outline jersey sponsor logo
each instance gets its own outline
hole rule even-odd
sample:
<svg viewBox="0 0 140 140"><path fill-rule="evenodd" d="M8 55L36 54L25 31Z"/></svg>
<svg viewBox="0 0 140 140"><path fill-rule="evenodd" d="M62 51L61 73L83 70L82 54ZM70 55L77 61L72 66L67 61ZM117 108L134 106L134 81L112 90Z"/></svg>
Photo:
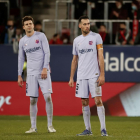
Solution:
<svg viewBox="0 0 140 140"><path fill-rule="evenodd" d="M39 41L40 40L35 40L35 44L36 42L38 45Z"/></svg>
<svg viewBox="0 0 140 140"><path fill-rule="evenodd" d="M2 109L2 107L4 104L4 103L8 105L12 104L10 102L11 96L3 97L5 96L0 96L0 109Z"/></svg>
<svg viewBox="0 0 140 140"><path fill-rule="evenodd" d="M89 45L92 45L93 43L93 41L89 41Z"/></svg>
<svg viewBox="0 0 140 140"><path fill-rule="evenodd" d="M41 49L40 45L39 47L36 47L28 49L25 50L26 53L31 53L36 51L40 49Z"/></svg>
<svg viewBox="0 0 140 140"><path fill-rule="evenodd" d="M80 52L78 53L85 54L83 53L93 52L93 49L83 49L78 51Z"/></svg>

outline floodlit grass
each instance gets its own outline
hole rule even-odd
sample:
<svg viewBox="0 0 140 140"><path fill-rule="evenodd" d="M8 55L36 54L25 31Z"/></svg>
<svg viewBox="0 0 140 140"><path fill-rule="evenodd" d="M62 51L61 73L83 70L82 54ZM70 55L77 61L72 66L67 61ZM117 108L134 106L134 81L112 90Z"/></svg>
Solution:
<svg viewBox="0 0 140 140"><path fill-rule="evenodd" d="M91 121L93 136L84 136L80 137L76 136L76 134L80 133L85 129L84 124L82 116L55 116L53 122L54 128L58 131L55 133L48 133L47 130L47 121L46 116L38 116L37 121L37 127L38 131L37 133L29 134L25 134L25 130L26 132L30 127L30 120L29 116L0 116L0 140L140 140L140 117L111 117L107 116L106 119L107 131L109 135L108 137L101 137L100 134L100 126L99 121L97 116L91 116Z"/></svg>

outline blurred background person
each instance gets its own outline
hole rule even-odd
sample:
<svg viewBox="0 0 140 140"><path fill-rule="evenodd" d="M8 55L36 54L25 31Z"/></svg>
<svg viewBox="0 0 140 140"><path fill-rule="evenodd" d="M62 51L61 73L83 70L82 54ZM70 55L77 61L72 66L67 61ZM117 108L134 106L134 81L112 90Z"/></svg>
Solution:
<svg viewBox="0 0 140 140"><path fill-rule="evenodd" d="M132 21L134 22L130 23L130 27L132 30L132 37L130 38L132 38L130 42L131 45L133 45L136 43L137 45L139 41L138 42L139 34L140 33L138 33L140 25L138 20L140 19L140 1L134 0L133 0L131 4L131 10L129 14L129 19L134 20ZM136 35L137 36L137 40L136 37ZM136 42L135 40L136 39Z"/></svg>
<svg viewBox="0 0 140 140"><path fill-rule="evenodd" d="M126 8L124 7L123 2L122 0L116 0L115 7L113 7L110 13L112 13L110 15L110 19L115 19L113 20L122 19L127 19L128 17L128 12ZM115 35L118 30L119 26L119 24L120 23L116 22L117 23L113 22L113 45L115 42L114 43L115 39Z"/></svg>
<svg viewBox="0 0 140 140"><path fill-rule="evenodd" d="M63 44L63 42L60 38L59 34L55 33L57 34L54 34L52 39L50 39L49 44Z"/></svg>
<svg viewBox="0 0 140 140"><path fill-rule="evenodd" d="M12 37L14 33L15 35L16 28L14 26L14 20L10 19L7 21L7 26L6 24L5 29L1 35L1 37L2 43L7 44L12 44Z"/></svg>
<svg viewBox="0 0 140 140"><path fill-rule="evenodd" d="M18 50L19 46L18 48L19 44L19 41L25 34L22 33L22 29L19 27L17 28L16 29L16 30L12 37L13 39L12 38L13 45L13 49L14 53L18 53L18 52L19 48Z"/></svg>
<svg viewBox="0 0 140 140"><path fill-rule="evenodd" d="M109 33L107 33L107 30L105 25L104 24L100 25L99 32L100 36L101 35L103 42L103 44L110 44L110 40Z"/></svg>
<svg viewBox="0 0 140 140"><path fill-rule="evenodd" d="M36 21L35 24L34 29L35 27L35 31L42 32L43 32L42 29L42 25L40 21Z"/></svg>
<svg viewBox="0 0 140 140"><path fill-rule="evenodd" d="M79 19L79 17L86 14L87 8L87 4L86 0L72 0L75 8L74 12L75 10L74 15L75 19Z"/></svg>
<svg viewBox="0 0 140 140"><path fill-rule="evenodd" d="M116 45L125 45L129 44L130 38L130 34L131 36L130 31L131 30L127 31L129 30L126 30L126 25L123 21L122 23L120 23L119 29L117 33L116 34L116 40L115 38Z"/></svg>
<svg viewBox="0 0 140 140"><path fill-rule="evenodd" d="M94 22L91 22L90 25L90 30L93 32L98 33L99 32L97 27ZM81 31L80 32L81 34Z"/></svg>
<svg viewBox="0 0 140 140"><path fill-rule="evenodd" d="M116 0L115 7L112 8L110 16L110 19L127 19L128 15L128 12L123 5L123 1L121 0Z"/></svg>
<svg viewBox="0 0 140 140"><path fill-rule="evenodd" d="M129 15L129 19L140 19L140 6L138 1L137 0L133 0L131 4L131 9Z"/></svg>
<svg viewBox="0 0 140 140"><path fill-rule="evenodd" d="M70 44L70 29L66 28L67 27L63 27L61 33L61 39L63 42L63 44Z"/></svg>

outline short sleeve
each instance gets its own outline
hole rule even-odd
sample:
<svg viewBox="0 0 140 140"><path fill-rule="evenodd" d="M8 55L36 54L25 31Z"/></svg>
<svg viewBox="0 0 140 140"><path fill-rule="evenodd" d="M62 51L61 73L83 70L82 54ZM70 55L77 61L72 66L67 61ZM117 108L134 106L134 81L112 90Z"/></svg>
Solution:
<svg viewBox="0 0 140 140"><path fill-rule="evenodd" d="M104 44L103 43L101 36L98 34L97 36L96 45L100 44Z"/></svg>
<svg viewBox="0 0 140 140"><path fill-rule="evenodd" d="M76 48L76 44L74 40L73 45L73 49L72 54L74 55L78 55Z"/></svg>

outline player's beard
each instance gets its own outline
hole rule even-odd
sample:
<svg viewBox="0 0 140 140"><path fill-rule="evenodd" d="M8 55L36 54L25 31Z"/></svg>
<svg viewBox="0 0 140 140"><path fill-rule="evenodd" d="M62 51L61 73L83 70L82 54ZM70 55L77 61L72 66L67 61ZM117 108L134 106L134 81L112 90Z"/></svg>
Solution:
<svg viewBox="0 0 140 140"><path fill-rule="evenodd" d="M89 30L85 31L82 32L85 34L85 35L89 33Z"/></svg>
<svg viewBox="0 0 140 140"><path fill-rule="evenodd" d="M28 31L26 32L28 33L32 33L33 29L32 29Z"/></svg>

